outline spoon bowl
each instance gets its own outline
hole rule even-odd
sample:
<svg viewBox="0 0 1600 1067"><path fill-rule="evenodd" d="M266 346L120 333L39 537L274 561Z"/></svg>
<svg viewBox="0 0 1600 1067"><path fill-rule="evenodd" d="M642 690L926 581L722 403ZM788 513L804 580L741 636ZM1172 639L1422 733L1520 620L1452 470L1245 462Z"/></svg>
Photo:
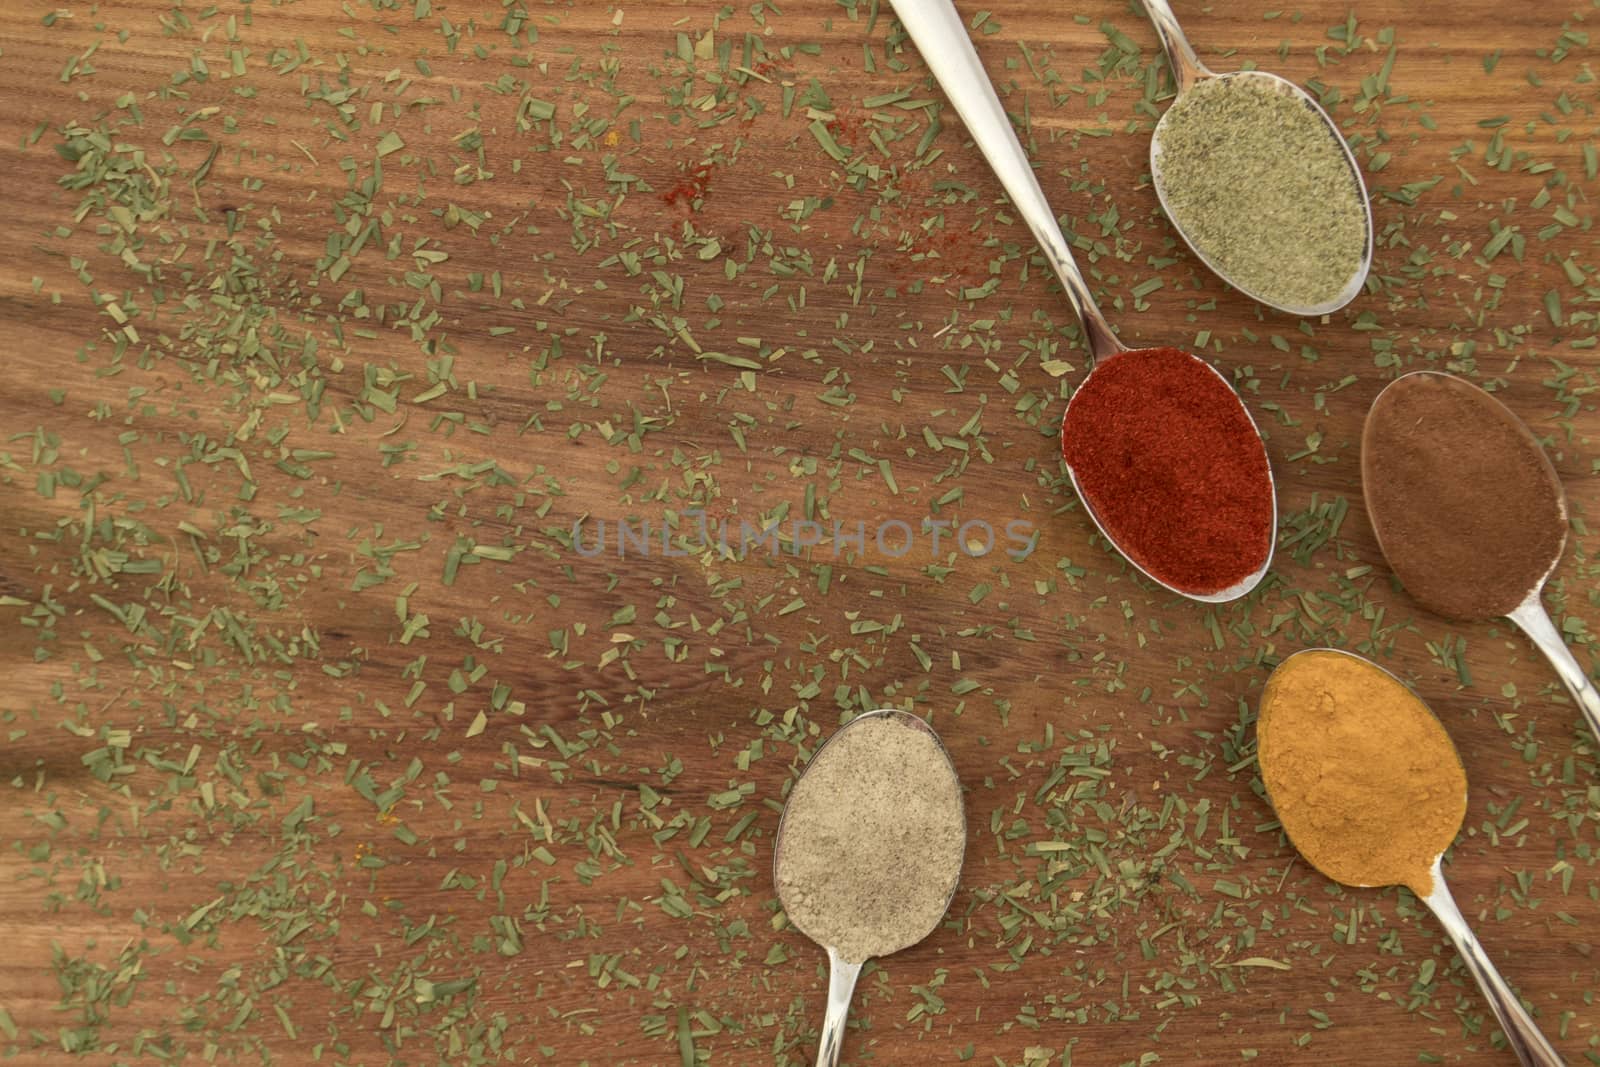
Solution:
<svg viewBox="0 0 1600 1067"><path fill-rule="evenodd" d="M1466 811L1466 776L1454 746L1428 707L1396 677L1360 656L1332 648L1312 648L1288 656L1271 675L1261 698L1257 728L1259 765L1264 785L1285 833L1311 866L1334 881L1363 888L1400 882L1412 890L1435 915L1477 983L1505 1033L1509 1044L1525 1067L1563 1067L1561 1059L1491 961L1452 898L1443 875L1442 857L1460 831ZM1320 777L1328 776L1348 786L1348 766L1324 766L1325 775L1296 774L1287 767L1298 745L1316 746L1306 739L1314 729L1336 730L1340 708L1321 700L1313 718L1279 709L1278 687L1301 668L1330 657L1339 669L1367 675L1366 681L1382 685L1415 714L1432 721L1424 728L1449 751L1447 765L1428 768L1429 780L1368 783L1367 804L1394 812L1414 809L1417 796L1436 803L1441 796L1460 802L1426 827L1420 854L1400 854L1406 846L1390 839L1374 841L1368 855L1351 856L1318 832L1334 817L1319 800ZM1287 811L1279 802L1292 795L1301 803ZM1279 715L1291 715L1288 726L1276 723ZM1337 813L1352 816L1341 823L1347 827L1358 818L1352 813ZM1285 769L1274 774L1279 758L1285 760ZM1375 828L1357 826L1365 837ZM1382 743L1391 739L1365 738Z"/></svg>
<svg viewBox="0 0 1600 1067"><path fill-rule="evenodd" d="M892 0L895 12L1031 232L1060 283L1082 327L1091 371L1074 395L1074 402L1113 356L1155 351L1159 349L1132 349L1120 341L1095 302L1091 289L1078 267L1008 117L977 54L965 25L951 0ZM1098 531L1147 577L1174 593L1202 603L1218 603L1242 597L1255 588L1270 567L1273 545L1269 536L1265 555L1253 572L1221 589L1190 590L1173 584L1135 560L1124 539L1106 525L1069 462L1068 474ZM1274 531L1276 522L1275 486L1258 426L1225 378L1207 365L1226 387L1254 433L1261 466L1267 473L1263 491L1270 499ZM1073 404L1070 400L1063 418L1063 435L1067 430Z"/></svg>
<svg viewBox="0 0 1600 1067"><path fill-rule="evenodd" d="M1347 305L1362 291L1373 261L1374 239L1371 206L1361 169L1335 121L1305 89L1278 75L1262 71L1213 72L1199 60L1166 0L1142 0L1174 73L1178 97L1158 121L1149 146L1152 181L1163 211L1194 254L1224 282L1260 303L1294 315L1310 317L1331 313ZM1330 147L1339 154L1355 188L1362 214L1363 244L1357 267L1336 292L1318 301L1294 302L1272 294L1229 271L1214 248L1184 227L1181 212L1174 210L1174 192L1164 156L1163 137L1173 129L1170 121L1186 95L1203 82L1242 88L1247 86L1288 97L1315 115L1328 135ZM1300 233L1283 233L1283 253L1286 257L1301 237Z"/></svg>
<svg viewBox="0 0 1600 1067"><path fill-rule="evenodd" d="M1152 582L1199 603L1222 603L1242 597L1256 587L1272 565L1272 554L1278 522L1278 499L1271 466L1262 455L1261 466L1267 476L1269 513L1264 530L1261 565L1219 589L1202 590L1168 581L1145 565L1131 547L1124 547L1114 532L1117 522L1098 507L1095 501L1101 501L1103 506L1114 507L1129 501L1138 502L1136 494L1095 493L1084 485L1077 468L1067 461L1067 473L1088 517L1105 538L1122 549L1123 557ZM1066 454L1072 422L1072 406L1090 392L1095 371L1102 371L1110 362L1101 362L1073 394L1061 419L1062 453ZM1217 385L1231 394L1233 388L1219 370L1194 355L1184 352ZM1153 357L1157 349L1130 349L1113 356L1114 360L1136 360ZM1239 408L1258 443L1261 433L1248 408L1240 403ZM1214 456L1195 456L1195 462L1206 465L1215 460Z"/></svg>
<svg viewBox="0 0 1600 1067"><path fill-rule="evenodd" d="M896 709L878 709L857 716L826 739L816 750L792 790L779 823L773 857L773 881L791 924L826 950L829 966L829 987L816 1067L835 1067L840 1057L853 990L867 959L902 951L927 937L941 922L957 889L965 844L965 819L956 771L937 733L921 717ZM887 762L859 771L851 782L857 791L848 819L830 821L827 826L796 830L792 817L808 777L829 764L829 755L840 738L859 736L861 730L878 730L890 724L911 732L917 745L930 742L948 780L933 784L950 786L952 809L931 812L932 817L954 832L953 841L920 838L895 842L899 847L916 849L918 854L954 846L954 877L940 899L933 896L939 885L903 881L904 866L890 853L873 855L882 865L882 877L865 898L826 897L819 902L811 891L796 888L786 873L785 843L795 834L808 835L811 845L825 844L837 864L844 865L838 851L876 846L869 828L872 822L862 804L883 803L882 785L901 773L892 748L880 740ZM864 938L849 931L834 937L840 913L849 910L862 922L883 921L886 915L921 917L894 930L874 930ZM837 889L832 883L821 889Z"/></svg>

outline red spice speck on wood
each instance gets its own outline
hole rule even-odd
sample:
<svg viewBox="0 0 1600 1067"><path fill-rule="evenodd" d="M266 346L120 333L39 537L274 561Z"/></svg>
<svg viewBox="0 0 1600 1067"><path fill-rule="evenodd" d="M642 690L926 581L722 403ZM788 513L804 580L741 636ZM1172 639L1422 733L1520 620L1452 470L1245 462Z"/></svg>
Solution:
<svg viewBox="0 0 1600 1067"><path fill-rule="evenodd" d="M890 254L888 270L895 283L936 280L957 285L980 283L989 277L990 250L986 243L987 234L971 202L957 199L947 200L928 169L922 168L894 175L899 195L883 206L878 230L885 241L898 241L896 250Z"/></svg>
<svg viewBox="0 0 1600 1067"><path fill-rule="evenodd" d="M863 115L847 110L836 113L835 117L826 123L826 127L838 142L848 147L857 147L867 128L867 120Z"/></svg>
<svg viewBox="0 0 1600 1067"><path fill-rule="evenodd" d="M1126 555L1146 571L1175 588L1200 595L1220 592L1252 576L1270 556L1274 508L1268 462L1257 432L1232 389L1197 357L1172 347L1121 352L1103 363L1076 391L1063 426L1062 448L1087 505Z"/></svg>
<svg viewBox="0 0 1600 1067"><path fill-rule="evenodd" d="M705 162L697 165L691 169L671 187L661 194L661 200L668 205L679 204L692 208L695 201L702 199L709 187L714 168L711 163Z"/></svg>

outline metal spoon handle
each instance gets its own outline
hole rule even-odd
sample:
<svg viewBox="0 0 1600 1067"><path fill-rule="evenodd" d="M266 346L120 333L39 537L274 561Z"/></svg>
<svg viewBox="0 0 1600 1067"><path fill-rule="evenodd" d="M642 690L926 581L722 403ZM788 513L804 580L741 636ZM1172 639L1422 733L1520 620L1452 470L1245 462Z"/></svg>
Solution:
<svg viewBox="0 0 1600 1067"><path fill-rule="evenodd" d="M851 999L863 964L844 961L831 946L827 951L829 960L829 985L827 1005L815 1067L835 1067L839 1063Z"/></svg>
<svg viewBox="0 0 1600 1067"><path fill-rule="evenodd" d="M1040 246L1060 282L1085 331L1090 359L1100 359L1125 350L1095 303L1089 287L1076 264L1007 115L991 83L952 0L891 0L897 15Z"/></svg>
<svg viewBox="0 0 1600 1067"><path fill-rule="evenodd" d="M1203 78L1211 76L1212 72L1202 63L1183 32L1175 15L1166 0L1141 0L1156 30L1163 50L1173 69L1177 92L1182 94Z"/></svg>
<svg viewBox="0 0 1600 1067"><path fill-rule="evenodd" d="M1508 617L1522 629L1547 658L1579 706L1593 736L1600 740L1600 695L1583 668L1571 653L1542 604L1540 590L1536 589Z"/></svg>
<svg viewBox="0 0 1600 1067"><path fill-rule="evenodd" d="M1435 860L1433 868L1434 888L1424 901L1435 914L1475 980L1506 1035L1510 1047L1524 1067L1565 1067L1564 1061L1543 1035L1514 992L1496 968L1457 907L1444 881L1439 861Z"/></svg>

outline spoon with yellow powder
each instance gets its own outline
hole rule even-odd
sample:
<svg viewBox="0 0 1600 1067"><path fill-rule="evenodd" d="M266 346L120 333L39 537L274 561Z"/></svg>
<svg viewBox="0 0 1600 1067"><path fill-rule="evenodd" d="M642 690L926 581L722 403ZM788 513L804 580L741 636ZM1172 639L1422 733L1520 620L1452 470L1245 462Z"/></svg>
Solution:
<svg viewBox="0 0 1600 1067"><path fill-rule="evenodd" d="M1257 728L1259 766L1268 796L1290 841L1312 866L1337 882L1360 887L1404 884L1433 911L1479 986L1522 1065L1560 1067L1564 1064L1488 957L1453 900L1443 878L1441 858L1460 830L1466 811L1466 776L1453 743L1429 708L1394 676L1359 656L1332 649L1310 649L1289 656L1270 676L1261 699Z"/></svg>
<svg viewBox="0 0 1600 1067"><path fill-rule="evenodd" d="M821 744L789 794L778 831L774 855L774 883L789 922L826 949L830 968L828 999L816 1065L832 1067L838 1063L853 989L866 961L906 949L927 937L944 917L957 885L964 855L965 823L959 779L934 729L917 716L891 708L860 715Z"/></svg>

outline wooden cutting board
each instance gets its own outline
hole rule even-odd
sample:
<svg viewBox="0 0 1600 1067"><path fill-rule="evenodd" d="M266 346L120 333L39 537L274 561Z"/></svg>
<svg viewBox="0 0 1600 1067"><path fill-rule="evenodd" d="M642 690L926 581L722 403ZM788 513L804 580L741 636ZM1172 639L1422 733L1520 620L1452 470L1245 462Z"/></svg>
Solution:
<svg viewBox="0 0 1600 1067"><path fill-rule="evenodd" d="M1415 606L1386 571L1360 503L1357 431L1375 392L1405 369L1450 368L1493 388L1544 439L1573 503L1574 535L1548 599L1581 660L1592 660L1595 556L1595 85L1588 13L1535 5L1179 6L1198 51L1215 68L1269 67L1318 91L1356 145L1373 197L1379 243L1370 291L1324 322L1262 311L1206 274L1160 217L1147 174L1148 134L1170 94L1149 23L1124 3L960 5L1106 312L1130 343L1190 345L1231 375L1269 436L1283 523L1273 579L1248 601L1207 610L1157 591L1093 536L1057 457L1060 410L1086 368L1064 297L884 3L506 3L447 0L49 4L20 0L0 11L6 189L0 625L10 686L1 702L0 1059L135 1062L689 1064L810 1063L826 993L822 954L782 923L770 882L771 842L786 789L816 742L856 711L895 704L931 717L964 778L970 835L963 883L942 930L863 976L844 1059L853 1064L1509 1063L1484 1005L1430 917L1403 891L1339 890L1299 861L1278 832L1254 769L1254 705L1270 666L1306 645L1357 649L1407 678L1447 724L1470 773L1470 814L1447 871L1464 911L1570 1063L1600 1062L1596 749L1550 670L1508 625L1453 626Z"/></svg>

